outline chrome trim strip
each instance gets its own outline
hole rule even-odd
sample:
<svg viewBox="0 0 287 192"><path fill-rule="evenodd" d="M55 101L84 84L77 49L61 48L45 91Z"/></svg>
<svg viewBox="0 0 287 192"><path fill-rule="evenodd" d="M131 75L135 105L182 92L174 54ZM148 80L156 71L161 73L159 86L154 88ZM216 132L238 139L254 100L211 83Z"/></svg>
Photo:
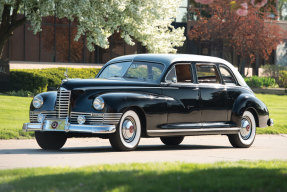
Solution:
<svg viewBox="0 0 287 192"><path fill-rule="evenodd" d="M30 111L29 116L30 122L33 123L38 123L37 119L39 114L41 113L41 114L45 115L46 120L47 119L56 118L56 111Z"/></svg>
<svg viewBox="0 0 287 192"><path fill-rule="evenodd" d="M95 113L77 112L71 112L70 117L70 122L76 124L77 124L77 117L81 115L85 116L86 118L86 124L112 124L116 125L119 122L122 115L122 113Z"/></svg>
<svg viewBox="0 0 287 192"><path fill-rule="evenodd" d="M200 132L217 131L238 131L241 129L236 127L237 128L210 128L194 129L173 129L157 130L147 130L148 133L162 133L179 132Z"/></svg>
<svg viewBox="0 0 287 192"><path fill-rule="evenodd" d="M108 133L114 133L116 130L116 126L114 125L82 125L70 124L70 125L66 131L67 132L71 131L72 132L77 132L94 133L99 133L103 134Z"/></svg>

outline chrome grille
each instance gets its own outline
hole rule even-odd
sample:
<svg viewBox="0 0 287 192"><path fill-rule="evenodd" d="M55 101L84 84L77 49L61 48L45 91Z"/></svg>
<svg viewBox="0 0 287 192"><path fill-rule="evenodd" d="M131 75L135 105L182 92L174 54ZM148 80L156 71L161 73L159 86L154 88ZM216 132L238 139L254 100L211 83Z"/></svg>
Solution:
<svg viewBox="0 0 287 192"><path fill-rule="evenodd" d="M69 109L70 101L71 91L67 91L66 89L60 88L57 93L57 95L56 106L55 106L57 118L61 119L65 119L68 115L69 117Z"/></svg>
<svg viewBox="0 0 287 192"><path fill-rule="evenodd" d="M82 115L85 116L86 120L85 124L92 124L90 125L97 124L110 124L114 125L118 124L119 121L121 117L122 113L93 113L75 112L71 112L71 116L70 121L72 124L77 124L77 120L78 116Z"/></svg>
<svg viewBox="0 0 287 192"><path fill-rule="evenodd" d="M30 111L30 117L29 115L30 119L30 122L33 123L38 123L37 118L38 118L38 114L40 114L40 113L44 115L45 115L46 119L52 119L56 118L56 111L39 111L41 112Z"/></svg>

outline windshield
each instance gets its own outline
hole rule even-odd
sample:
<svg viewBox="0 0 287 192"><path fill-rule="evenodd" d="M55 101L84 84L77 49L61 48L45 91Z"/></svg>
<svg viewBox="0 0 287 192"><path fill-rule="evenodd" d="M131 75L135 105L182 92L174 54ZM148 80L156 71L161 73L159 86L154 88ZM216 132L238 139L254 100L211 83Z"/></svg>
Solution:
<svg viewBox="0 0 287 192"><path fill-rule="evenodd" d="M158 81L161 76L162 72L164 68L164 65L155 63L140 62L138 63L122 62L124 63L119 63L111 64L104 68L104 69L101 73L98 78L110 79L119 78L123 78L127 80L147 81L151 81L154 82Z"/></svg>

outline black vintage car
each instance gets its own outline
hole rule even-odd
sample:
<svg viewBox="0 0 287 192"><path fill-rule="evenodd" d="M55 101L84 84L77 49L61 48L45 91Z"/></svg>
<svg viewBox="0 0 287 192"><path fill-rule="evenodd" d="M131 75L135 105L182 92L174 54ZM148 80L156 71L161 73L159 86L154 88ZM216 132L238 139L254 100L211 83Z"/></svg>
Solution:
<svg viewBox="0 0 287 192"><path fill-rule="evenodd" d="M132 150L136 148L141 137L159 137L165 145L178 145L183 141L184 136L222 134L227 135L232 146L242 148L250 147L254 141L256 133L256 127L264 127L273 125L273 120L269 118L269 113L265 104L258 99L235 68L225 60L214 57L194 55L166 54L140 54L119 57L111 60L100 70L95 79L64 79L58 91L41 93L34 97L30 107L30 123L23 124L23 129L27 131L35 131L35 137L40 147L44 149L60 149L69 137L93 137L108 138L113 148L117 150Z"/></svg>

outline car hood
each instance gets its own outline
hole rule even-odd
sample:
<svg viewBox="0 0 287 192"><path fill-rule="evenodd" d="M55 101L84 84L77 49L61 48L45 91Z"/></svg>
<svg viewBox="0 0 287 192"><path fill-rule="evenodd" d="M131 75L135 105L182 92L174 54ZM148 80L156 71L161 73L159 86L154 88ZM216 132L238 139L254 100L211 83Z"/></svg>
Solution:
<svg viewBox="0 0 287 192"><path fill-rule="evenodd" d="M128 86L135 87L143 87L150 86L154 87L159 85L156 83L145 82L139 81L130 81L122 79L113 80L101 79L65 79L67 80L63 80L61 87L62 87L68 90L81 89L83 89L82 90L95 88L96 89L100 87L130 87Z"/></svg>

